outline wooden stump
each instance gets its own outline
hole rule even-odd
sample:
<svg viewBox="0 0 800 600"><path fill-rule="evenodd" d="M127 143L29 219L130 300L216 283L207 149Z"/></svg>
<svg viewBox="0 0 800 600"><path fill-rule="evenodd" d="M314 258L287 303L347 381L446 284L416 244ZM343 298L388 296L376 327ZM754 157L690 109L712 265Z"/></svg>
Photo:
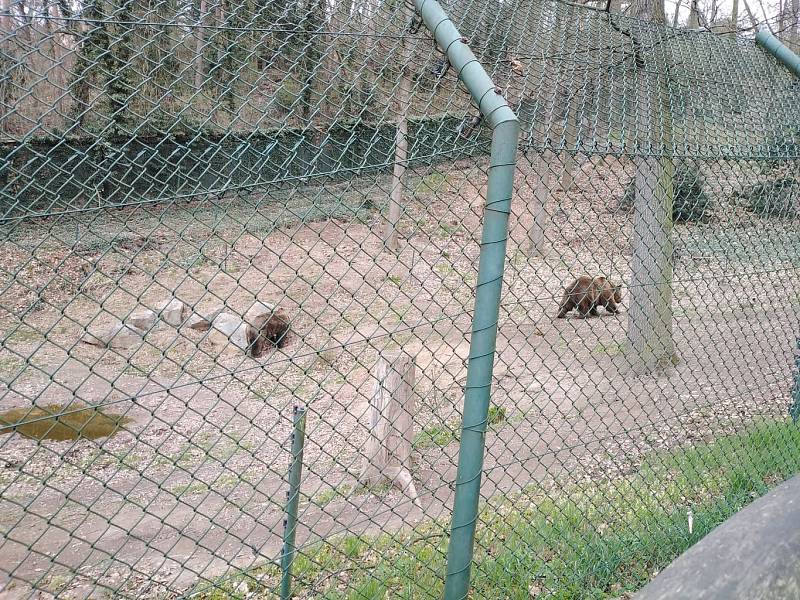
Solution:
<svg viewBox="0 0 800 600"><path fill-rule="evenodd" d="M365 446L365 460L361 480L368 485L376 485L387 479L411 497L415 504L419 505L416 492L411 475L411 454L413 438L413 417L415 409L415 400L413 388L415 383L415 365L411 356L401 352L397 354L380 356L375 366L373 374L375 381L369 408L369 421L370 435Z"/></svg>

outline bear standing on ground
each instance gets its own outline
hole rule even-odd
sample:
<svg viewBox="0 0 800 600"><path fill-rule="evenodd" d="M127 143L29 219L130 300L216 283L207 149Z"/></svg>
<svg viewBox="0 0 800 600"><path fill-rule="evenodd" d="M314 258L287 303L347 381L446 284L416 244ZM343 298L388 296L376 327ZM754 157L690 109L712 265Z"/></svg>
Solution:
<svg viewBox="0 0 800 600"><path fill-rule="evenodd" d="M616 313L618 309L617 304L621 302L621 286L612 284L603 276L594 277L582 276L574 280L570 285L566 287L559 308L558 318L563 318L571 309L576 308L583 318L593 315L597 315L597 306L603 306L609 313Z"/></svg>

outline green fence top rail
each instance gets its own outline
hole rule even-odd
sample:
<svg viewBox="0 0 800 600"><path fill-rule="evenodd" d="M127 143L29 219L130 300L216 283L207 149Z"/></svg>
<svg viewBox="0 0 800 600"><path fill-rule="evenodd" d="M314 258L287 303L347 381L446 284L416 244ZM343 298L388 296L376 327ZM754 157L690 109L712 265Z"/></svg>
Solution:
<svg viewBox="0 0 800 600"><path fill-rule="evenodd" d="M773 56L797 76L800 77L800 57L785 45L767 29L761 28L756 35L756 42L770 54Z"/></svg>

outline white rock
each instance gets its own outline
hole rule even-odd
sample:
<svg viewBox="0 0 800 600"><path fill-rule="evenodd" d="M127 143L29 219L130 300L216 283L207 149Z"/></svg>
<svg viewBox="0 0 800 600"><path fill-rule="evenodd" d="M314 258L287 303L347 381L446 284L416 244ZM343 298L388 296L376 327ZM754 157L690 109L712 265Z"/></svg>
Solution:
<svg viewBox="0 0 800 600"><path fill-rule="evenodd" d="M143 334L149 331L156 323L157 316L155 312L145 308L144 310L136 312L131 315L126 319L125 324Z"/></svg>
<svg viewBox="0 0 800 600"><path fill-rule="evenodd" d="M235 589L235 593L242 595L246 595L249 594L249 587L248 585L244 580L237 585Z"/></svg>
<svg viewBox="0 0 800 600"><path fill-rule="evenodd" d="M183 302L176 298L168 303L166 307L162 309L160 316L162 321L174 327L178 327L185 321L189 314L190 310Z"/></svg>
<svg viewBox="0 0 800 600"><path fill-rule="evenodd" d="M207 318L193 312L185 321L184 326L193 330L206 331L210 329L214 316Z"/></svg>
<svg viewBox="0 0 800 600"><path fill-rule="evenodd" d="M87 333L83 339L84 342L96 346L114 348L129 348L142 343L142 336L140 332L133 328L118 321L105 332L97 335Z"/></svg>
<svg viewBox="0 0 800 600"><path fill-rule="evenodd" d="M249 324L255 323L259 317L266 317L274 313L277 306L259 301L255 301L245 313L244 317L244 321Z"/></svg>
<svg viewBox="0 0 800 600"><path fill-rule="evenodd" d="M250 327L238 316L225 312L221 312L215 316L211 324L212 329L220 332L225 335L232 344L245 351L248 349L248 330Z"/></svg>

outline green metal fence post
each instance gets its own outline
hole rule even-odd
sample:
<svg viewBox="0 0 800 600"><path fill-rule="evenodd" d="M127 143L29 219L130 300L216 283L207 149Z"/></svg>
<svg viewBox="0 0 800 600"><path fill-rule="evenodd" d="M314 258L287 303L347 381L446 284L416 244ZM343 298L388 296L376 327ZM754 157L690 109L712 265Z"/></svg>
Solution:
<svg viewBox="0 0 800 600"><path fill-rule="evenodd" d="M800 57L787 47L776 37L766 29L760 29L756 35L756 43L790 70L797 76L800 77Z"/></svg>
<svg viewBox="0 0 800 600"><path fill-rule="evenodd" d="M287 502L284 520L284 540L281 561L281 569L282 573L280 589L280 596L282 600L288 600L291 596L291 573L295 552L295 540L302 469L306 413L306 408L294 405L293 420L294 427L292 435L292 460L289 473L289 488L287 492Z"/></svg>
<svg viewBox="0 0 800 600"><path fill-rule="evenodd" d="M432 0L415 0L415 8L467 88L485 119L493 129L490 164L472 329L455 495L447 562L444 596L446 600L465 599L468 593L485 445L485 435L489 405L501 292L519 132L518 119L456 28L438 3Z"/></svg>

